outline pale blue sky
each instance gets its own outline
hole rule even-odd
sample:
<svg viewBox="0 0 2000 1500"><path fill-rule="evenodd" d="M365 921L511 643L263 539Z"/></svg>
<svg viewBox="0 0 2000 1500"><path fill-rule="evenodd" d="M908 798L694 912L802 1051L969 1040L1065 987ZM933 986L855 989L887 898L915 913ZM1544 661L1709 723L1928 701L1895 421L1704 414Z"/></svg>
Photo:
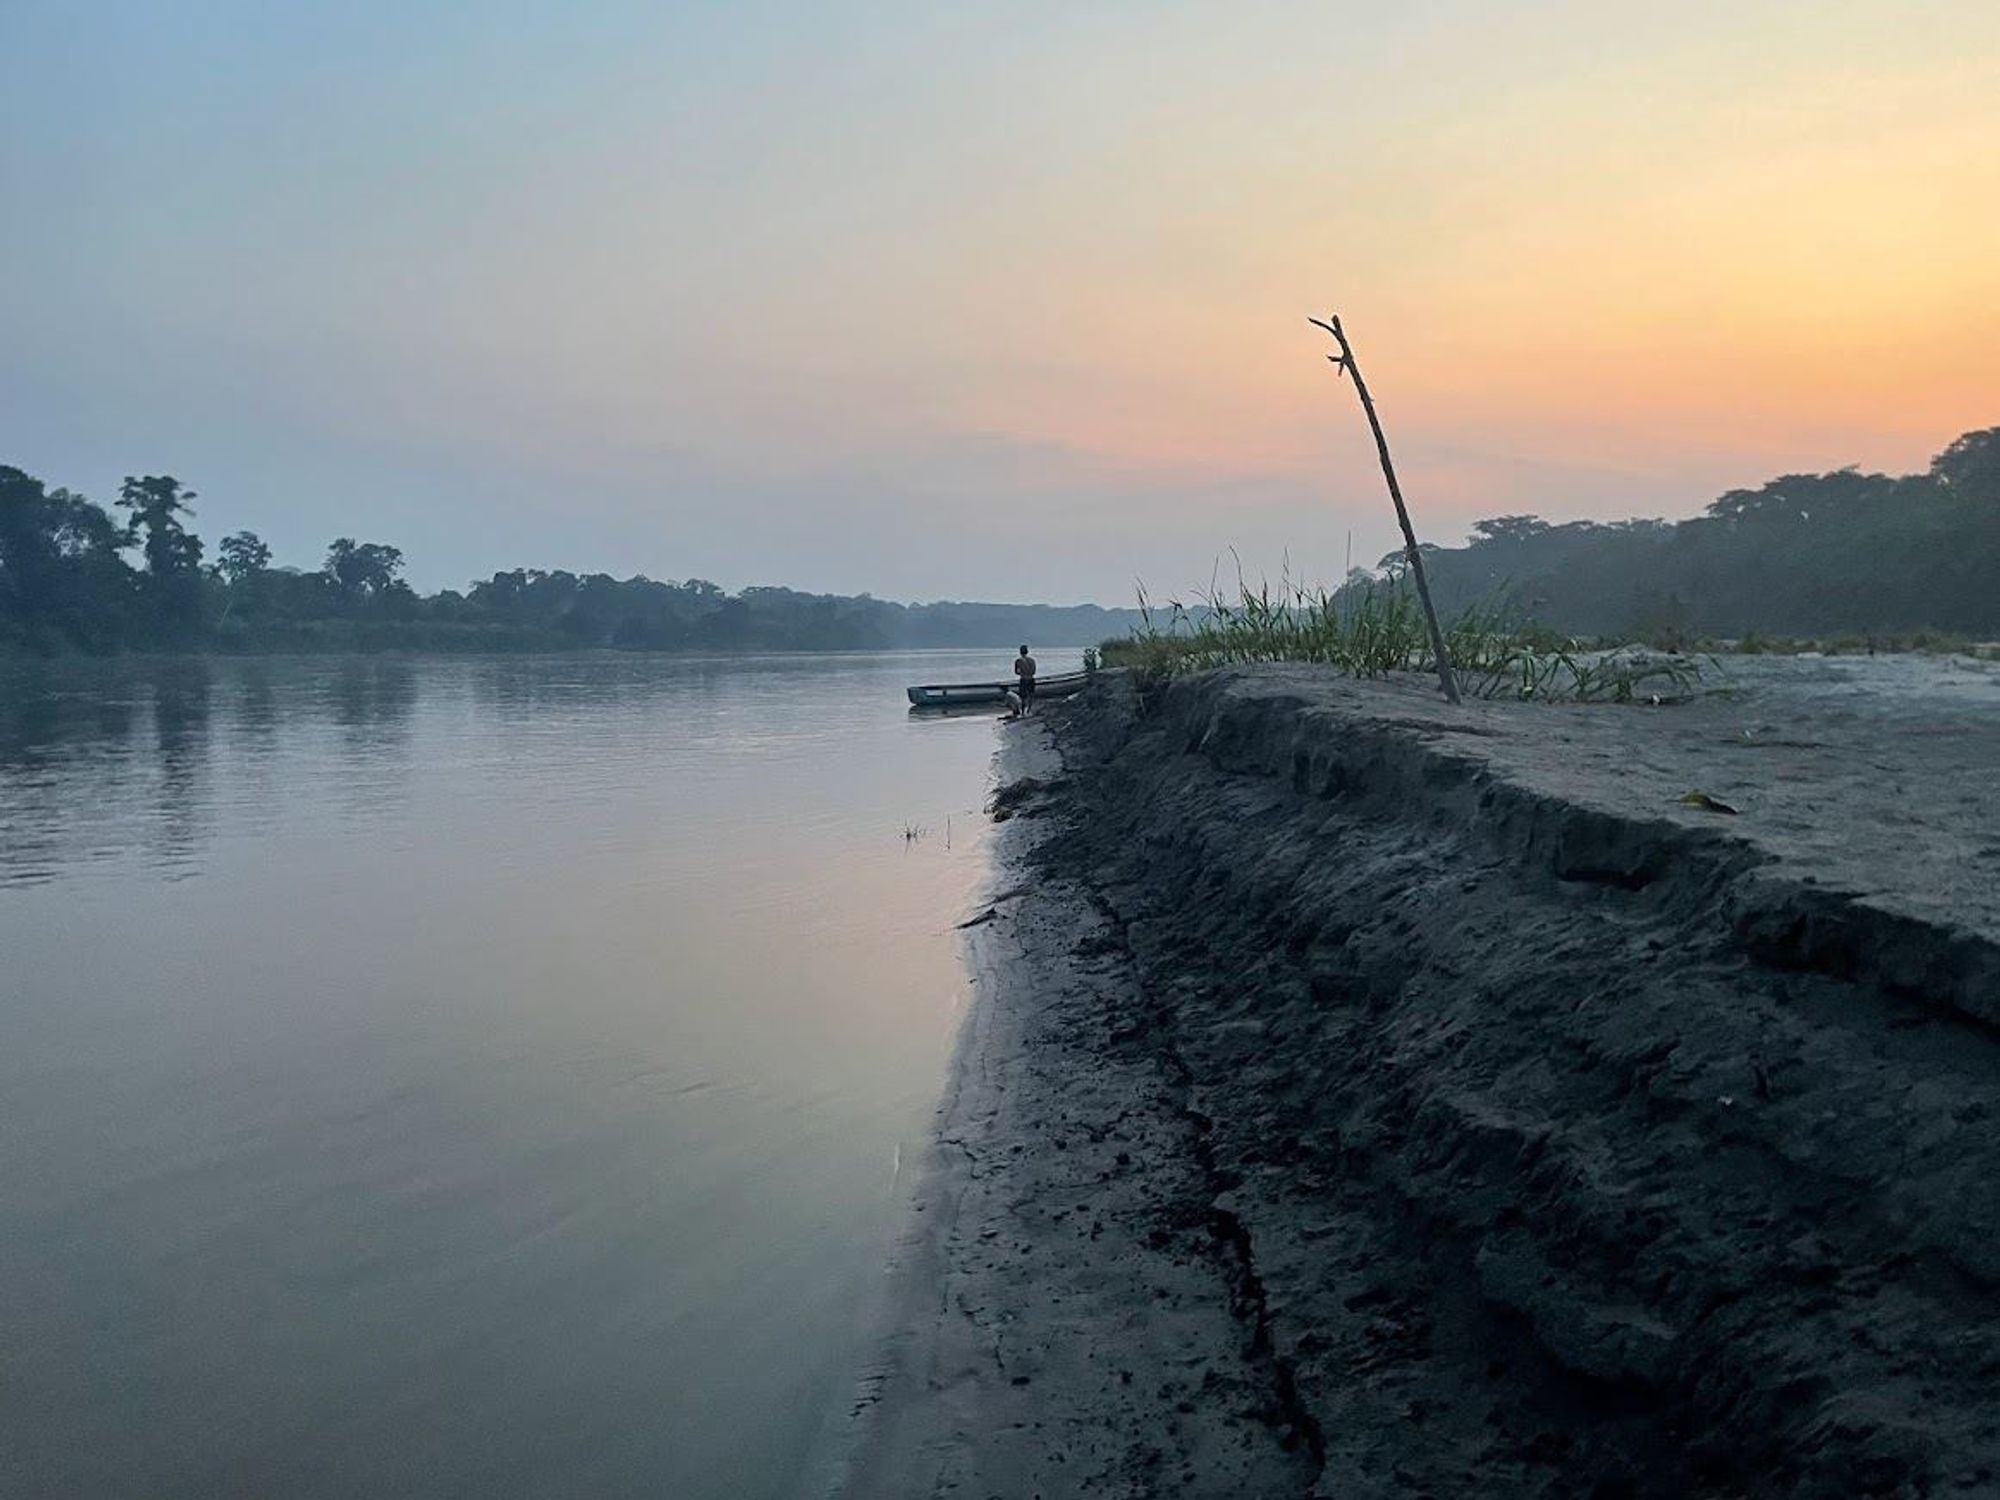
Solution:
<svg viewBox="0 0 2000 1500"><path fill-rule="evenodd" d="M121 473L171 471L200 490L203 533L257 528L287 561L311 564L336 532L398 543L426 586L523 563L928 596L1125 600L1135 574L1166 594L1203 579L1222 550L1333 577L1350 527L1365 561L1392 542L1357 412L1327 378L1303 314L1339 302L1382 394L1421 524L1444 540L1481 514L1690 513L1721 488L1800 466L1916 467L1961 428L2000 421L2000 127L1991 104L2000 7L1967 4L1411 5L859 5L51 3L1 0L0 459L108 500Z"/></svg>

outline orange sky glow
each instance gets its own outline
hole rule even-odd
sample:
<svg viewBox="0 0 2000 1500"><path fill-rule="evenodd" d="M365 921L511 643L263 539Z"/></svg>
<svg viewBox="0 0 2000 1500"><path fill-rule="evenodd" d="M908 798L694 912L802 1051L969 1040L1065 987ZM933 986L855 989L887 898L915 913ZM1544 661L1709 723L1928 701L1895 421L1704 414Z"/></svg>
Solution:
<svg viewBox="0 0 2000 1500"><path fill-rule="evenodd" d="M1426 534L1451 542L1481 515L1691 515L1723 488L1807 467L1919 468L1952 436L2000 417L2000 6L1857 1L1493 6L1438 0L1384 10L1356 5L868 7L835 17L778 4L714 13L596 3L559 27L505 7L477 20L357 8L308 67L245 7L228 39L274 78L182 30L184 89L4 139L32 226L0 310L14 355L9 458L89 489L138 466L185 469L226 523L304 540L340 504L446 575L525 561L909 594L1127 598L1135 574L1177 589L1234 546L1257 566L1335 573L1350 530L1365 561L1392 544L1365 429L1305 316L1340 311L1356 341ZM51 90L120 73L47 11L12 41ZM119 132L118 108L151 106L144 137ZM132 42L134 80L156 49Z"/></svg>

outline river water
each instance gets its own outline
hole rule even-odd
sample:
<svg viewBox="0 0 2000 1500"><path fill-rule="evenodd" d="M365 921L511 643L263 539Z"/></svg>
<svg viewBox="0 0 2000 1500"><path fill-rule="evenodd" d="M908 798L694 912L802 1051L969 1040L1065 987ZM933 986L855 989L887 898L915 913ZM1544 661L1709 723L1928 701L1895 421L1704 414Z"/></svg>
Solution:
<svg viewBox="0 0 2000 1500"><path fill-rule="evenodd" d="M161 661L0 669L0 1495L789 1497L846 1399L902 1186L940 1089L964 991L955 927L979 883L992 719L908 716L903 684L1005 671L1006 652L696 660L642 657Z"/></svg>

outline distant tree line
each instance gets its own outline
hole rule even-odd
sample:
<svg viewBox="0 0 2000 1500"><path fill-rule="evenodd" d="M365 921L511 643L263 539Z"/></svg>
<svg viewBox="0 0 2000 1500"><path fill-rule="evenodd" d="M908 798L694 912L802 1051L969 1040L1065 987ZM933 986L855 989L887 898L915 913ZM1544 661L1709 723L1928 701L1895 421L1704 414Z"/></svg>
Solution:
<svg viewBox="0 0 2000 1500"><path fill-rule="evenodd" d="M248 530L222 537L212 555L189 525L195 493L170 475L127 477L110 512L83 496L0 465L0 651L127 650L307 651L328 649L545 650L602 647L651 651L832 650L1095 641L1127 633L1136 611L944 602L920 605L758 586L732 594L701 578L675 582L529 569L500 572L467 588L419 596L403 579L404 554L388 544L335 538L317 570L275 565L270 547ZM1551 523L1529 514L1480 521L1466 547L1425 549L1427 571L1442 610L1497 604L1571 634L1599 636L1717 636L1943 632L2000 638L2000 427L1958 437L1921 474L1803 473L1723 495L1692 520ZM1356 573L1343 593L1396 585L1404 559L1391 553L1372 575Z"/></svg>
<svg viewBox="0 0 2000 1500"><path fill-rule="evenodd" d="M2000 427L1967 433L1947 446L1921 475L1891 476L1854 470L1781 476L1754 490L1730 490L1690 520L1550 523L1528 514L1481 521L1464 548L1424 548L1426 571L1441 610L1450 613L1478 604L1500 605L1572 635L1637 637L1823 636L1937 631L2000 639ZM1379 588L1399 578L1405 562L1399 552L1383 559L1375 576L1354 577L1347 590Z"/></svg>
<svg viewBox="0 0 2000 1500"><path fill-rule="evenodd" d="M652 651L835 650L1095 641L1130 629L1137 612L1097 608L943 602L923 605L755 586L733 594L706 580L667 581L528 569L500 572L467 588L420 595L403 580L404 554L393 545L337 537L316 570L275 565L271 549L252 531L233 532L209 550L188 524L196 494L171 476L127 477L112 512L65 488L51 488L18 468L0 466L0 650L35 652L149 650L298 651L339 649L550 650L602 647Z"/></svg>

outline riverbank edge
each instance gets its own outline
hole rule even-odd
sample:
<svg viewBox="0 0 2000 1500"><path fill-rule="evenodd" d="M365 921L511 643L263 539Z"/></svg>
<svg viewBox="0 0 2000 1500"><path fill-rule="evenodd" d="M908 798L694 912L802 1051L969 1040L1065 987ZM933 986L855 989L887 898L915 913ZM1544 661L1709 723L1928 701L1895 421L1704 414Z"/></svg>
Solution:
<svg viewBox="0 0 2000 1500"><path fill-rule="evenodd" d="M1940 1174L1929 1147L1900 1179L1855 1162L1832 1169L1797 1118L1818 1101L1864 1099L1867 1055L1909 1028L1911 1007L1952 1046L1989 1047L1996 948L1991 935L1826 888L1784 867L1752 838L1682 818L1625 817L1499 773L1414 697L1334 712L1240 673L1180 685L1142 704L1127 684L1109 685L1008 745L1000 773L1029 814L996 844L995 893L1005 870L1060 885L1080 948L1108 955L1133 991L1113 1005L1155 1071L1179 1072L1182 1112L1203 1123L1167 1154L1201 1159L1212 1239L1235 1244L1212 1289L1234 1321L1232 1378L1271 1389L1261 1421L1312 1473L1246 1493L1313 1493L1324 1465L1345 1490L1406 1493L1417 1466L1494 1493L1911 1493L1937 1482L1982 1483L1996 1436L1959 1398L1989 1353L1941 1349L1930 1339L1952 1316L1991 1313L1993 1227L1960 1190L1977 1174ZM1363 972L1313 962L1328 935L1353 947L1368 920L1389 915L1406 990L1434 956L1401 882L1360 893L1298 890L1306 860L1344 846L1353 863L1382 855L1360 846L1371 828L1411 847L1442 840L1531 920L1529 941L1589 941L1605 922L1637 937L1642 952L1701 933L1702 1000L1743 1010L1819 1004L1859 1045L1734 1055L1741 1031L1687 1048L1640 1020L1637 1035L1597 1035L1539 1004L1532 1019L1619 1077L1594 1108L1637 1114L1696 1158L1727 1150L1768 1158L1825 1186L1779 1205L1774 1258L1708 1218L1719 1188L1699 1160L1642 1164L1658 1173L1667 1201L1641 1237L1667 1242L1679 1274L1700 1286L1693 1300L1642 1296L1593 1244L1549 1244L1565 1219L1616 1243L1610 1262L1648 1252L1606 1225L1603 1187L1558 1180L1565 1127L1500 1108L1495 1068L1373 1054L1352 1065L1360 1088L1394 1092L1397 1109L1425 1118L1414 1161L1373 1120L1343 1141L1325 1111L1287 1100L1282 1068L1245 1057L1243 1037L1265 1054L1302 1003L1325 1012L1351 997L1378 1027L1399 1002ZM1031 1490L1019 1454L997 1467L980 1451L982 1408L1005 1389L969 1371L942 1372L938 1349L955 1313L942 1290L965 1243L953 1239L970 1161L927 1166L890 1352L874 1371L862 1424L869 1436L836 1491L844 1496L927 1494L950 1472L979 1478L983 1493L1077 1493L1076 1473L1043 1473ZM1383 1349L1409 1341L1504 1350L1484 1433L1413 1428L1468 1372L1422 1371L1436 1350ZM1163 1412L1089 1411L1096 1396L1073 1377L1066 1398L1131 1439L1115 1492L1141 1493ZM968 1116L969 1075L991 1064L993 997L975 1001L941 1114L940 1143ZM1903 1131L1988 1119L1992 1095L1985 1054ZM1937 1316L1882 1323L1866 1306L1898 1279ZM1314 1187L1331 1217L1308 1223L1274 1178L1356 1178ZM991 921L971 943L1016 967L1020 935ZM1875 1343L1877 1383L1831 1346L1843 1338ZM1768 1274L1784 1295L1747 1315L1742 1281ZM1942 1263L1959 1282L1945 1295L1897 1269ZM1661 979L1643 994L1686 1021L1689 998ZM1017 1204L1013 1224L1046 1248L1056 1228ZM1925 1072L1921 1046L1897 1041L1888 1058L1907 1073ZM1228 1494L1223 1479L1189 1467L1175 1488ZM1868 1223L1858 1237L1824 1223L1838 1201ZM1160 889L1184 875L1213 921ZM1922 1395L1899 1384L1897 1361L1931 1372ZM1105 1247L1104 1267L1124 1274L1132 1246ZM1289 950L1275 967L1241 940L1256 925L1256 946ZM1147 930L1164 914L1197 949ZM1548 1393L1565 1390L1573 1410L1550 1414ZM1991 1130L1969 1165L1990 1168Z"/></svg>
<svg viewBox="0 0 2000 1500"><path fill-rule="evenodd" d="M1197 1121L1178 1082L1159 1076L1151 1056L1119 1047L1120 1018L1138 1002L1103 914L1084 885L1037 872L1038 853L1057 825L1050 801L1021 798L1021 788L1059 788L1066 768L1046 721L1004 726L989 880L964 933L971 999L878 1308L874 1349L857 1382L836 1462L812 1492L855 1500L949 1493L1173 1493L1199 1499L1296 1492L1311 1472L1317 1436L1296 1424L1259 1336L1260 1309L1237 1243L1211 1209L1215 1185L1203 1163Z"/></svg>
<svg viewBox="0 0 2000 1500"><path fill-rule="evenodd" d="M834 1426L828 1453L814 1466L811 1494L845 1498L888 1491L902 1480L891 1468L909 1461L893 1454L913 1413L914 1392L925 1387L937 1363L947 1245L970 1168L957 1134L971 1109L981 1061L989 1047L995 997L989 971L982 982L983 939L987 934L961 923L959 948L966 971L967 999L953 1044L941 1093L928 1126L897 1231L866 1319L868 1353ZM1060 756L1046 734L1027 732L1003 738L992 756L994 787L1060 770ZM988 867L971 912L988 914L1022 864L1024 824L996 829L987 848Z"/></svg>

